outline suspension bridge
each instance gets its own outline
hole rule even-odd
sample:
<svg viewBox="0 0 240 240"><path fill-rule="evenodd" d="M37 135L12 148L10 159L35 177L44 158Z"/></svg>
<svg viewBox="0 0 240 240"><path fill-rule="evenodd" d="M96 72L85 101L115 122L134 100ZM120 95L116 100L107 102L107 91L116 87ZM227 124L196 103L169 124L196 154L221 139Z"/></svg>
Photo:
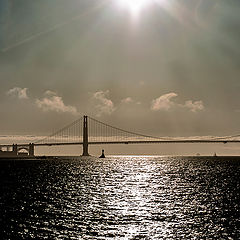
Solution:
<svg viewBox="0 0 240 240"><path fill-rule="evenodd" d="M20 150L26 150L29 156L34 156L34 148L38 146L52 146L75 145L82 145L83 151L81 156L89 156L88 147L89 145L106 144L142 144L165 143L233 143L240 143L240 135L219 137L209 137L204 139L188 138L160 137L150 136L129 131L116 127L110 125L102 122L93 118L86 116L82 116L82 117L61 129L46 137L33 143L14 144L12 145L8 144L4 144L0 145L0 151L3 152L2 149L7 147L7 152L11 152L14 156L19 154Z"/></svg>

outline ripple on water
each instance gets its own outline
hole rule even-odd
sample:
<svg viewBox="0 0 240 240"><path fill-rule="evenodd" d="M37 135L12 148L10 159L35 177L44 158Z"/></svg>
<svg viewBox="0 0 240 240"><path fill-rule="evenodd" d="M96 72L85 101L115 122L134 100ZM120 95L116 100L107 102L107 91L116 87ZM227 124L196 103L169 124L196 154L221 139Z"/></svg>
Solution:
<svg viewBox="0 0 240 240"><path fill-rule="evenodd" d="M239 239L240 235L239 225L240 197L240 158L220 158L216 159L204 157L141 157L120 156L101 159L92 157L83 159L70 160L16 161L0 161L0 206L1 234L4 238L14 239L18 238L27 239L31 238L74 239L218 239Z"/></svg>

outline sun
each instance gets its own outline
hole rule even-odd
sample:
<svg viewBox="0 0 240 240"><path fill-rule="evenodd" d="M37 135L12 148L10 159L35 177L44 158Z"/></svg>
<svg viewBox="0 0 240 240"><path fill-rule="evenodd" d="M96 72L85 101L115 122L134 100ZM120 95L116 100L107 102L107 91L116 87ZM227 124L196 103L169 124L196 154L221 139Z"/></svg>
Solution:
<svg viewBox="0 0 240 240"><path fill-rule="evenodd" d="M150 0L117 0L120 6L126 8L133 14L138 14L140 11L141 10L148 4Z"/></svg>

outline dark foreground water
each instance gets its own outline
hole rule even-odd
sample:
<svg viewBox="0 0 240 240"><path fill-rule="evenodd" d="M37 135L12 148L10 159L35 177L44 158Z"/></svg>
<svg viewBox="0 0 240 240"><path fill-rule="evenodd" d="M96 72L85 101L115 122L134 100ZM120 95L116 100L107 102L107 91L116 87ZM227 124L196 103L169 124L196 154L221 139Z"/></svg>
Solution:
<svg viewBox="0 0 240 240"><path fill-rule="evenodd" d="M44 239L240 239L240 158L188 157L112 157L104 159L90 158L70 160L36 160L0 161L0 239L29 239L33 238Z"/></svg>

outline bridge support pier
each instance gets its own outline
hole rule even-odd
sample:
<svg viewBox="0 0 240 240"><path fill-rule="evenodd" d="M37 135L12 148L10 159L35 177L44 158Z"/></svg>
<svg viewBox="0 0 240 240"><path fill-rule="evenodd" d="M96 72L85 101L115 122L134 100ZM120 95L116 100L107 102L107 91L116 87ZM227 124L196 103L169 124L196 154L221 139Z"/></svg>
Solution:
<svg viewBox="0 0 240 240"><path fill-rule="evenodd" d="M12 151L15 153L13 154L17 156L18 152L18 148L17 144L13 144L12 147Z"/></svg>
<svg viewBox="0 0 240 240"><path fill-rule="evenodd" d="M88 117L86 116L84 116L83 127L83 152L82 156L89 156L88 149Z"/></svg>
<svg viewBox="0 0 240 240"><path fill-rule="evenodd" d="M34 143L29 143L29 156L34 156Z"/></svg>

